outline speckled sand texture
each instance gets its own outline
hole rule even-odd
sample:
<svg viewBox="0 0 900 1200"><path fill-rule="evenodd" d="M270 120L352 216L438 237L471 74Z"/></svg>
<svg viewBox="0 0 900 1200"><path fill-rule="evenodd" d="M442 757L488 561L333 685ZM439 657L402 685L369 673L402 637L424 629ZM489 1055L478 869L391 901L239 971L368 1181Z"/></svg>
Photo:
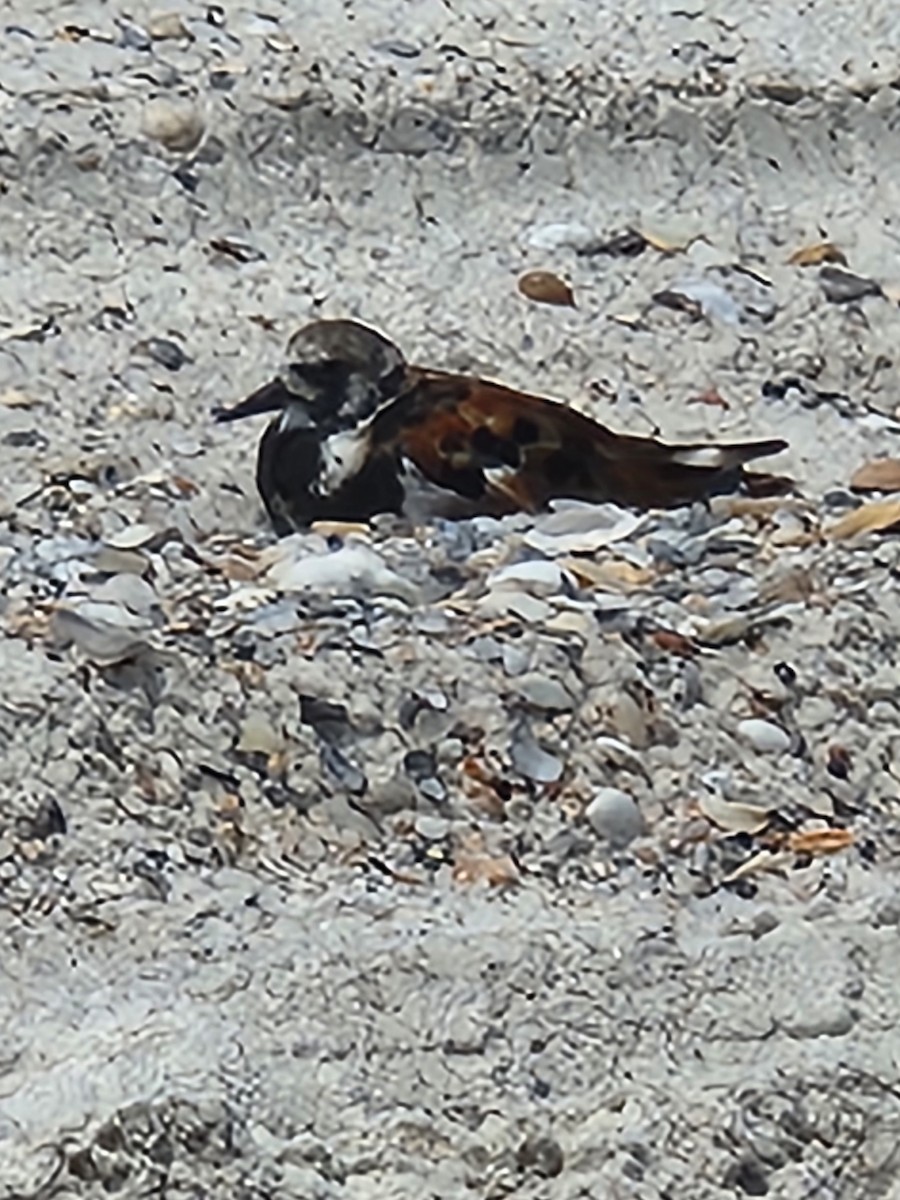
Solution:
<svg viewBox="0 0 900 1200"><path fill-rule="evenodd" d="M145 5L18 2L0 8L0 461L0 1197L252 1200L515 1197L711 1200L760 1195L799 1200L900 1196L900 1003L898 541L890 532L847 533L853 471L874 457L898 455L900 76L895 2L802 4L392 0ZM573 401L618 428L680 439L785 436L792 449L768 466L798 479L796 497L755 507L717 498L710 508L639 517L602 508L418 530L320 531L273 544L252 481L258 422L217 428L208 414L266 380L295 326L317 315L355 315L384 329L414 360L470 369ZM526 269L554 270L574 287L576 309L530 304L515 287ZM790 255L827 240L841 260L802 267Z"/></svg>

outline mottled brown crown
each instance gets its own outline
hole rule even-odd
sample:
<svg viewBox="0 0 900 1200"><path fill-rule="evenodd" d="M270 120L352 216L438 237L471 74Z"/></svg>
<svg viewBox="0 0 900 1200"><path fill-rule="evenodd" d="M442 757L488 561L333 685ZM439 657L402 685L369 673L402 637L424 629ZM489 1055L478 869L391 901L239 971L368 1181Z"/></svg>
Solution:
<svg viewBox="0 0 900 1200"><path fill-rule="evenodd" d="M381 404L396 397L403 389L406 371L405 359L399 349L378 331L352 320L337 319L312 322L298 330L289 340L286 361L280 373L281 381L293 400L305 406L317 425L330 429L348 429L369 418Z"/></svg>

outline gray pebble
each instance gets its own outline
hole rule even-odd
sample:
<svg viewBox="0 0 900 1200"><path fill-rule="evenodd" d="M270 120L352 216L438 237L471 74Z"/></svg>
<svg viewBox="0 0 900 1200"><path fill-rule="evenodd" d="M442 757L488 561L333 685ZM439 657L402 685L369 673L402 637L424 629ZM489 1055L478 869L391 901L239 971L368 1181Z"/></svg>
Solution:
<svg viewBox="0 0 900 1200"><path fill-rule="evenodd" d="M761 753L773 753L778 754L786 752L790 748L791 740L789 734L780 727L771 722L756 718L749 718L739 722L737 729L737 735Z"/></svg>
<svg viewBox="0 0 900 1200"><path fill-rule="evenodd" d="M418 783L433 776L435 768L434 756L427 750L411 750L404 756L404 768L407 774Z"/></svg>
<svg viewBox="0 0 900 1200"><path fill-rule="evenodd" d="M573 705L572 697L559 681L538 673L530 673L520 677L516 684L516 691L533 707L550 711L565 711L571 709Z"/></svg>
<svg viewBox="0 0 900 1200"><path fill-rule="evenodd" d="M147 339L143 346L149 356L155 361L170 371L177 372L185 363L191 361L179 345L169 338L157 337L152 337Z"/></svg>
<svg viewBox="0 0 900 1200"><path fill-rule="evenodd" d="M872 922L876 927L895 926L900 925L900 893L895 893L881 898L874 904L872 915Z"/></svg>
<svg viewBox="0 0 900 1200"><path fill-rule="evenodd" d="M528 649L516 644L505 644L502 649L502 659L504 672L510 677L521 676L528 668L531 656Z"/></svg>
<svg viewBox="0 0 900 1200"><path fill-rule="evenodd" d="M496 662L504 658L504 647L494 636L486 635L474 638L467 647L468 653L481 662Z"/></svg>
<svg viewBox="0 0 900 1200"><path fill-rule="evenodd" d="M822 1037L842 1037L849 1033L857 1021L858 1013L844 1003L840 997L821 995L818 1000L804 1007L799 1004L793 1011L785 1014L781 1021L782 1028L788 1036L798 1039L816 1039Z"/></svg>
<svg viewBox="0 0 900 1200"><path fill-rule="evenodd" d="M623 791L613 787L605 787L600 789L585 811L585 816L596 834L608 842L613 848L622 848L642 833L644 825L640 810L632 797Z"/></svg>
<svg viewBox="0 0 900 1200"><path fill-rule="evenodd" d="M511 759L516 770L525 777L539 783L554 783L562 777L563 765L558 758L542 749L530 735L516 737L511 749Z"/></svg>
<svg viewBox="0 0 900 1200"><path fill-rule="evenodd" d="M527 1138L518 1149L516 1157L519 1169L545 1179L553 1178L561 1174L564 1164L564 1155L559 1143L553 1138L545 1136Z"/></svg>
<svg viewBox="0 0 900 1200"><path fill-rule="evenodd" d="M441 765L449 765L458 763L463 757L465 753L464 743L457 737L447 737L436 746L436 758Z"/></svg>
<svg viewBox="0 0 900 1200"><path fill-rule="evenodd" d="M418 786L419 791L422 796L433 803L440 805L447 799L447 791L441 780L433 776L419 781Z"/></svg>
<svg viewBox="0 0 900 1200"><path fill-rule="evenodd" d="M451 829L451 823L448 819L428 813L419 813L415 819L415 828L420 837L429 841L438 841L448 835Z"/></svg>
<svg viewBox="0 0 900 1200"><path fill-rule="evenodd" d="M126 48L147 52L152 48L152 41L148 34L142 29L136 26L130 25L123 25L121 32L121 45Z"/></svg>

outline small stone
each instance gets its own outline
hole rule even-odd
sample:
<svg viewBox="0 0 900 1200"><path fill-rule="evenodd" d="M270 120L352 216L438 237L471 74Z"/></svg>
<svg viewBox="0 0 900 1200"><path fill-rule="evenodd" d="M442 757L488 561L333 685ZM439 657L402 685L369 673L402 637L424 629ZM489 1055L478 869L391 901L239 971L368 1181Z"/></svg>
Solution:
<svg viewBox="0 0 900 1200"><path fill-rule="evenodd" d="M421 750L411 750L404 757L403 763L406 773L417 782L430 778L435 774L435 761L433 756L429 751Z"/></svg>
<svg viewBox="0 0 900 1200"><path fill-rule="evenodd" d="M505 658L506 647L491 635L484 635L475 638L468 644L468 652L474 658L482 662L495 662Z"/></svg>
<svg viewBox="0 0 900 1200"><path fill-rule="evenodd" d="M748 932L753 939L757 940L772 932L780 926L780 919L774 912L768 909L762 909L751 918Z"/></svg>
<svg viewBox="0 0 900 1200"><path fill-rule="evenodd" d="M585 811L585 815L594 832L615 848L622 848L642 833L644 825L640 810L632 797L623 791L612 787L605 787L600 789Z"/></svg>
<svg viewBox="0 0 900 1200"><path fill-rule="evenodd" d="M193 40L193 35L178 12L160 12L152 15L147 23L147 32L153 40Z"/></svg>
<svg viewBox="0 0 900 1200"><path fill-rule="evenodd" d="M415 828L418 835L427 841L440 841L450 833L452 826L448 818L427 814L417 814L415 821Z"/></svg>
<svg viewBox="0 0 900 1200"><path fill-rule="evenodd" d="M538 783L555 783L561 778L564 766L558 758L542 749L529 734L515 739L511 749L511 759L514 767L521 775Z"/></svg>
<svg viewBox="0 0 900 1200"><path fill-rule="evenodd" d="M900 925L900 893L893 893L878 900L873 908L872 917L873 923L876 927L895 926Z"/></svg>
<svg viewBox="0 0 900 1200"><path fill-rule="evenodd" d="M563 1152L558 1142L551 1137L541 1136L526 1139L518 1149L516 1157L518 1169L530 1172L542 1178L552 1178L561 1174L564 1164Z"/></svg>
<svg viewBox="0 0 900 1200"><path fill-rule="evenodd" d="M761 1196L769 1193L769 1181L763 1164L756 1159L748 1155L730 1168L725 1177L726 1186L738 1193L750 1196Z"/></svg>
<svg viewBox="0 0 900 1200"><path fill-rule="evenodd" d="M527 671L531 656L528 650L520 645L506 643L502 649L502 661L505 674L509 677L521 676Z"/></svg>
<svg viewBox="0 0 900 1200"><path fill-rule="evenodd" d="M284 747L284 739L280 733L265 714L258 712L251 712L246 716L241 728L240 735L236 749L243 753L260 753L268 756L278 752Z"/></svg>
<svg viewBox="0 0 900 1200"><path fill-rule="evenodd" d="M38 429L23 429L11 431L3 437L3 444L16 448L35 448L46 449L48 443Z"/></svg>
<svg viewBox="0 0 900 1200"><path fill-rule="evenodd" d="M737 735L760 753L770 753L779 754L784 753L790 748L791 742L789 734L780 727L771 722L756 718L748 718L739 722L737 728Z"/></svg>
<svg viewBox="0 0 900 1200"><path fill-rule="evenodd" d="M150 358L171 372L177 372L185 363L191 361L179 345L170 339L159 337L152 337L141 343L141 347Z"/></svg>
<svg viewBox="0 0 900 1200"><path fill-rule="evenodd" d="M122 27L121 34L121 45L126 48L146 52L151 49L151 39L147 32L143 29L135 25L127 24Z"/></svg>
<svg viewBox="0 0 900 1200"><path fill-rule="evenodd" d="M610 711L610 720L612 728L637 748L643 748L648 745L650 738L646 715L642 708L630 693L623 691L617 698Z"/></svg>
<svg viewBox="0 0 900 1200"><path fill-rule="evenodd" d="M442 765L453 765L459 763L465 755L465 745L461 739L451 736L440 742L436 748L436 755L438 762Z"/></svg>
<svg viewBox="0 0 900 1200"><path fill-rule="evenodd" d="M519 678L515 686L519 694L533 707L550 711L566 711L572 708L573 700L570 694L558 681L538 673L532 672Z"/></svg>
<svg viewBox="0 0 900 1200"><path fill-rule="evenodd" d="M780 1021L781 1027L788 1036L799 1040L813 1040L825 1037L843 1037L850 1033L858 1019L858 1011L847 1005L837 996L822 995L815 1000L805 1004L798 1002L795 1008L784 1013Z"/></svg>
<svg viewBox="0 0 900 1200"><path fill-rule="evenodd" d="M159 143L167 150L177 153L188 153L199 145L205 130L204 122L197 108L188 101L174 101L160 97L149 101L144 109L142 127L144 135Z"/></svg>
<svg viewBox="0 0 900 1200"><path fill-rule="evenodd" d="M437 805L443 804L447 797L447 790L441 781L436 777L432 777L420 781L417 786L420 794L426 799Z"/></svg>

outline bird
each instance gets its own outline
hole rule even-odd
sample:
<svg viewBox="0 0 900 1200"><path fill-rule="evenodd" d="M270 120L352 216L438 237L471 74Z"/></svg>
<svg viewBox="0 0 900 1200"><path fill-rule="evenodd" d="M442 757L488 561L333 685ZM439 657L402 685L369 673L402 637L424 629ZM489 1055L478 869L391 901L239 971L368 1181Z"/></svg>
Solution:
<svg viewBox="0 0 900 1200"><path fill-rule="evenodd" d="M381 512L402 514L405 491L396 463L389 455L373 455L352 477L329 493L314 489L322 467L322 446L329 436L362 425L380 405L394 398L404 386L406 365L398 348L380 333L353 320L318 320L301 328L289 341L286 362L279 374L233 407L214 409L215 421L222 423L273 412L278 414L265 429L258 447L255 482L276 535L283 536L317 521L365 522Z"/></svg>
<svg viewBox="0 0 900 1200"><path fill-rule="evenodd" d="M351 319L320 319L302 327L290 338L285 362L275 378L232 407L215 410L220 423L273 411L278 414L262 435L257 460L257 486L277 534L306 528L316 520L367 521L379 513L407 513L413 492L428 495L442 515L499 514L515 511L538 512L556 499L608 502L639 509L668 508L739 490L758 496L788 491L789 479L745 470L747 462L786 451L788 443L778 438L718 444L704 442L679 445L615 431L565 403L474 376L408 363L397 346L378 330Z"/></svg>

